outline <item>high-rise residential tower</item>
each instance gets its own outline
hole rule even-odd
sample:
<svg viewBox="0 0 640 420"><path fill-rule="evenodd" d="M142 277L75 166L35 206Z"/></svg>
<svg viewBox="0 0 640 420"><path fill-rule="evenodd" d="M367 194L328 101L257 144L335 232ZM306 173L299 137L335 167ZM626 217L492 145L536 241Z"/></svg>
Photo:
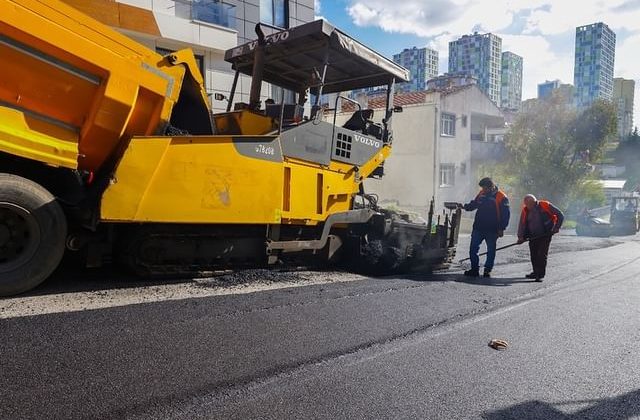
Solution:
<svg viewBox="0 0 640 420"><path fill-rule="evenodd" d="M580 109L588 106L597 99L611 100L613 92L613 81L615 54L616 34L605 24L601 22L576 28L574 78L576 104Z"/></svg>
<svg viewBox="0 0 640 420"><path fill-rule="evenodd" d="M620 139L623 139L631 133L633 129L634 97L635 81L630 79L614 78L613 101L617 105L618 115L618 135Z"/></svg>
<svg viewBox="0 0 640 420"><path fill-rule="evenodd" d="M478 79L478 86L491 98L494 103L500 105L501 101L502 39L492 33L482 34L475 33L472 35L465 35L455 41L449 42L449 73L463 73L468 74Z"/></svg>
<svg viewBox="0 0 640 420"><path fill-rule="evenodd" d="M564 84L558 79L550 81L547 80L543 83L538 84L538 94L537 98L540 100L546 100L550 99L554 95L559 95L562 99L565 104L570 106L574 106L574 102L575 92L574 86L570 84Z"/></svg>
<svg viewBox="0 0 640 420"><path fill-rule="evenodd" d="M398 85L398 89L404 91L421 91L426 89L426 84L427 80L436 77L438 73L439 60L437 51L427 48L418 48L414 47L410 49L404 49L401 53L393 55L393 61L401 65L409 70L411 81Z"/></svg>
<svg viewBox="0 0 640 420"><path fill-rule="evenodd" d="M559 88L561 83L559 79L551 81L546 81L537 85L537 93L538 91L537 98L540 99L546 99L552 96L554 90Z"/></svg>
<svg viewBox="0 0 640 420"><path fill-rule="evenodd" d="M501 66L502 70L501 77L501 100L500 107L504 109L512 110L516 111L520 109L522 98L522 84L523 62L523 57L508 51L502 53L502 62Z"/></svg>

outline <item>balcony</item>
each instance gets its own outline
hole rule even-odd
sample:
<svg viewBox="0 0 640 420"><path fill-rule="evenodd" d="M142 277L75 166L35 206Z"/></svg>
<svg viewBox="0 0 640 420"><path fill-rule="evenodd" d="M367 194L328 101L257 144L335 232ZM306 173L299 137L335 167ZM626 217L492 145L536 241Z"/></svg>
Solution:
<svg viewBox="0 0 640 420"><path fill-rule="evenodd" d="M497 162L503 159L505 155L504 137L508 129L504 125L504 117L490 115L474 114L471 117L471 128L470 132L472 160L476 162Z"/></svg>
<svg viewBox="0 0 640 420"><path fill-rule="evenodd" d="M493 129L489 128L485 128L484 132L475 133L471 133L470 136L471 140L474 141L489 143L502 143L507 130L504 128L495 128Z"/></svg>
<svg viewBox="0 0 640 420"><path fill-rule="evenodd" d="M233 29L236 29L236 6L219 0L175 0L175 13L177 17L205 23L217 25Z"/></svg>

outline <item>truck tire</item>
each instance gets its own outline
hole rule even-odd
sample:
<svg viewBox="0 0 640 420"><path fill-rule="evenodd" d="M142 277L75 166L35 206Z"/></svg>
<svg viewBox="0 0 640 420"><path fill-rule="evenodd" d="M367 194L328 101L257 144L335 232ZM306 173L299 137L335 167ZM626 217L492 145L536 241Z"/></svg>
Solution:
<svg viewBox="0 0 640 420"><path fill-rule="evenodd" d="M22 293L34 288L48 278L59 264L64 253L67 230L67 224L64 212L54 196L41 186L30 180L10 174L0 173L0 296L8 296Z"/></svg>

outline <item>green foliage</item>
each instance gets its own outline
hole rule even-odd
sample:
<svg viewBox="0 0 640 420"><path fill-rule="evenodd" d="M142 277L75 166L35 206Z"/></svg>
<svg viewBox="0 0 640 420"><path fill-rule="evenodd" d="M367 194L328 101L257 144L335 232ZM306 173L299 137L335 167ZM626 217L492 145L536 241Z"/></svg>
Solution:
<svg viewBox="0 0 640 420"><path fill-rule="evenodd" d="M529 193L550 200L562 207L567 208L572 195L589 175L592 169L591 162L594 157L601 156L607 140L615 135L617 126L615 106L608 101L597 101L589 108L579 114L569 108L561 97L553 96L548 100L540 101L527 112L520 115L507 134L505 144L508 154L507 169L514 177L514 188L518 197Z"/></svg>
<svg viewBox="0 0 640 420"><path fill-rule="evenodd" d="M577 223L575 220L571 220L565 219L562 226L563 229L575 229L577 225Z"/></svg>
<svg viewBox="0 0 640 420"><path fill-rule="evenodd" d="M576 185L574 189L569 193L567 200L568 205L566 207L568 214L571 215L579 214L584 208L590 209L604 206L606 203L606 197L600 183L592 179L588 179Z"/></svg>
<svg viewBox="0 0 640 420"><path fill-rule="evenodd" d="M618 144L618 147L615 153L615 159L617 164L626 166L624 177L628 180L624 188L628 190L632 190L640 186L640 135L636 126L634 132Z"/></svg>
<svg viewBox="0 0 640 420"><path fill-rule="evenodd" d="M601 100L597 100L592 106L588 108L575 120L573 137L576 150L589 150L592 161L601 157L604 150L606 142L612 138L617 134L617 111L615 106L612 102Z"/></svg>
<svg viewBox="0 0 640 420"><path fill-rule="evenodd" d="M488 164L482 164L478 165L477 172L476 174L478 179L489 177L496 181L499 188L509 197L520 197L517 195L518 190L514 187L517 185L517 178L511 171L509 165L492 163Z"/></svg>

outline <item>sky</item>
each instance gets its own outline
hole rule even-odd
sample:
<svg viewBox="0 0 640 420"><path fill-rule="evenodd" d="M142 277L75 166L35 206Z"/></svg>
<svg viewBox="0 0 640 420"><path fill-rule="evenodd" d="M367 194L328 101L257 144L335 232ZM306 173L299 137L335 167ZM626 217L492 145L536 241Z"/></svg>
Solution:
<svg viewBox="0 0 640 420"><path fill-rule="evenodd" d="M324 18L345 32L387 57L411 47L429 47L439 51L440 74L446 72L448 64L448 43L465 34L491 32L501 37L503 51L510 51L523 57L523 99L537 97L537 84L549 80L559 79L564 83L573 83L575 27L602 21L616 33L616 51L614 77L622 77L635 80L634 126L640 126L640 0L474 0L316 0L316 16Z"/></svg>

